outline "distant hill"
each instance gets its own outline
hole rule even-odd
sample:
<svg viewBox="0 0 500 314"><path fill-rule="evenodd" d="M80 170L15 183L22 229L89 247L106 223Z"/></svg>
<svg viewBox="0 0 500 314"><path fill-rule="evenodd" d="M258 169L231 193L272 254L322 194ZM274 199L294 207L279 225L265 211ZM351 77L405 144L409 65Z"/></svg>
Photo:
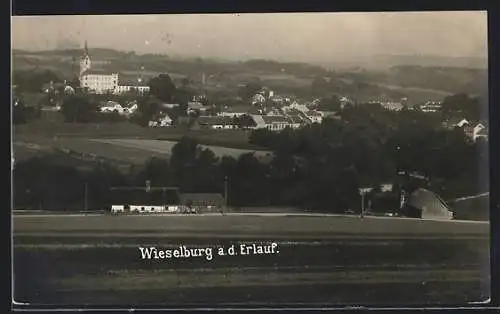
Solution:
<svg viewBox="0 0 500 314"><path fill-rule="evenodd" d="M456 67L483 69L487 69L487 62L488 62L486 58L460 57L434 56L432 55L375 55L375 60L382 63L396 65L418 65L423 66Z"/></svg>
<svg viewBox="0 0 500 314"><path fill-rule="evenodd" d="M350 60L334 60L326 62L322 62L321 65L328 68L345 69L364 68L370 70L382 70L390 68L394 66L407 65L412 65L430 67L454 67L480 69L487 69L488 65L488 60L485 58L459 57L436 56L428 55L403 55L380 54L369 57L359 58L354 58Z"/></svg>
<svg viewBox="0 0 500 314"><path fill-rule="evenodd" d="M137 54L133 51L121 51L113 49L105 48L90 48L89 53L93 59L101 60L105 59L132 58L132 57L139 58L167 58L167 55L157 54ZM57 49L37 51L30 51L17 49L13 49L13 55L47 56L78 57L83 54L83 49L79 48L75 48L71 49Z"/></svg>

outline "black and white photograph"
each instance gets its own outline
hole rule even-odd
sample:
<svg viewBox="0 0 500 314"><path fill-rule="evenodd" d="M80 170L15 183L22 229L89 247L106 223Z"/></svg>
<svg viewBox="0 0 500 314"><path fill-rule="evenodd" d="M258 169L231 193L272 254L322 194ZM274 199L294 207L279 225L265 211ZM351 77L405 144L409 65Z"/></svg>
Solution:
<svg viewBox="0 0 500 314"><path fill-rule="evenodd" d="M11 90L12 167L12 305L25 307L114 306L125 308L158 307L400 307L465 306L490 303L490 229L488 57L487 11L395 11L385 12L240 13L109 15L40 15L12 17Z"/></svg>

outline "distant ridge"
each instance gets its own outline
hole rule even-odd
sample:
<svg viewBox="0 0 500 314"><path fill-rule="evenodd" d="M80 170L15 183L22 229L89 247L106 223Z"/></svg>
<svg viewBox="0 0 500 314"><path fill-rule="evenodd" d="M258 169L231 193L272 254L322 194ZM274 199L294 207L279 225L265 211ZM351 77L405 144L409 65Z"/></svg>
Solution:
<svg viewBox="0 0 500 314"><path fill-rule="evenodd" d="M413 55L391 54L378 54L370 57L355 57L351 60L339 60L328 62L321 62L319 63L326 67L349 68L359 67L369 69L386 69L394 66L407 65L430 67L453 67L479 69L487 69L488 65L488 58L472 57L454 57L430 55Z"/></svg>

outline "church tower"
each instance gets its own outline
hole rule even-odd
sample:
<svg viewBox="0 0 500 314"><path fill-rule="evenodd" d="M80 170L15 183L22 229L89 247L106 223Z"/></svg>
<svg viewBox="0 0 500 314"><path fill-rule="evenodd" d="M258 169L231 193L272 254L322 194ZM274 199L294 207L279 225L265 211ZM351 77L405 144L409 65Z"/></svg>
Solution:
<svg viewBox="0 0 500 314"><path fill-rule="evenodd" d="M80 61L80 76L86 71L90 69L91 65L91 62L90 57L88 52L87 41L85 41L84 51L84 55L82 57Z"/></svg>

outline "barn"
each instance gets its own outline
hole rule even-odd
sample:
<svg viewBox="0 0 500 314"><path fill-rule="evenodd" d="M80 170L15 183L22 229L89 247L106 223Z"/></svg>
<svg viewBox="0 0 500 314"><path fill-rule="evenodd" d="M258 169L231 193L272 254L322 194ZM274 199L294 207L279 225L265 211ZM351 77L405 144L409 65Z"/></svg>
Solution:
<svg viewBox="0 0 500 314"><path fill-rule="evenodd" d="M436 194L428 190L420 188L410 194L406 203L403 210L403 214L408 217L416 218L429 219L439 219L448 220L453 219L453 213L448 205Z"/></svg>
<svg viewBox="0 0 500 314"><path fill-rule="evenodd" d="M224 206L225 202L223 195L216 193L180 193L180 204L185 206L192 207L196 208L200 210L206 209L211 210L219 210Z"/></svg>

